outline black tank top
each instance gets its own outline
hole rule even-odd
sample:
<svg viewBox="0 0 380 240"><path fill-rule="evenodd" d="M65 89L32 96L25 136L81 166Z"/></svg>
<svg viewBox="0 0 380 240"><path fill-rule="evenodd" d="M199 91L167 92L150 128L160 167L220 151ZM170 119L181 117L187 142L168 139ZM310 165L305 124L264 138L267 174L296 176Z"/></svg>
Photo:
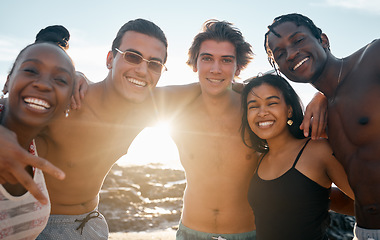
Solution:
<svg viewBox="0 0 380 240"><path fill-rule="evenodd" d="M257 240L316 240L327 239L326 230L329 224L330 220L328 212L330 200L329 199L331 188L327 189L321 186L298 171L295 167L303 151L310 139L309 139L300 151L292 167L288 171L278 178L271 180L264 180L259 177L257 173L264 155L261 159L254 175L251 181L248 197L251 206L254 212L257 231Z"/></svg>

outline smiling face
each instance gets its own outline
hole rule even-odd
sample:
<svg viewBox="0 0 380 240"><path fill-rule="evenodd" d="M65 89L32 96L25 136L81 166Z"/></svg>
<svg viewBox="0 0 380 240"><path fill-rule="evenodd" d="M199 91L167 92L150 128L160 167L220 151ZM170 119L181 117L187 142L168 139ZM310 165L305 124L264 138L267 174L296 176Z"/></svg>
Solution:
<svg viewBox="0 0 380 240"><path fill-rule="evenodd" d="M74 83L74 67L68 55L61 49L53 44L44 43L42 44L36 44L26 48L16 61L12 72L8 77L4 90L9 93L6 109L8 122L15 122L34 127L44 127L52 119L59 116L64 116L64 111L68 106L73 89Z"/></svg>
<svg viewBox="0 0 380 240"><path fill-rule="evenodd" d="M275 27L274 31L280 35L276 36L273 32L269 33L267 43L271 52L270 53L278 66L280 71L289 79L295 82L310 83L315 81L321 74L327 60L326 48L328 47L328 41L324 34L323 34L321 43L306 26L298 26L292 22L284 22Z"/></svg>
<svg viewBox="0 0 380 240"><path fill-rule="evenodd" d="M287 125L287 121L291 116L292 112L290 108L286 103L281 91L274 87L268 84L264 83L257 87L252 88L250 92L247 97L247 117L248 123L251 129L259 138L267 140L278 136L283 133L290 134Z"/></svg>
<svg viewBox="0 0 380 240"><path fill-rule="evenodd" d="M228 41L218 42L214 40L206 40L201 43L199 52L199 56L197 60L196 66L193 68L194 72L198 72L198 75L202 90L202 94L203 93L215 96L222 94L229 88L231 87L232 81L234 77L239 75L240 71L238 70L236 58L236 53L234 45Z"/></svg>
<svg viewBox="0 0 380 240"><path fill-rule="evenodd" d="M125 61L122 54L118 53L114 57L111 51L110 51L107 58L107 65L109 69L111 69L113 87L115 91L129 101L136 102L143 102L149 95L149 91L155 87L162 73L157 73L149 69L147 61L143 61L139 64L133 64ZM129 51L136 53L148 60L155 60L163 63L166 53L166 49L163 43L156 38L140 33L133 31L127 31L123 37L120 46L118 47L122 52Z"/></svg>

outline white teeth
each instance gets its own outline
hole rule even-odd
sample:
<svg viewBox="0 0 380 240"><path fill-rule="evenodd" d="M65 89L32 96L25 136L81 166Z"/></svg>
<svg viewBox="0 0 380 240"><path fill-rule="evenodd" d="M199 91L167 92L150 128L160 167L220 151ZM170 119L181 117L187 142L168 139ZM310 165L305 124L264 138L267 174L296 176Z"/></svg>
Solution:
<svg viewBox="0 0 380 240"><path fill-rule="evenodd" d="M209 81L217 83L220 82L224 81L222 80L224 79L217 80L219 79L212 79L208 78Z"/></svg>
<svg viewBox="0 0 380 240"><path fill-rule="evenodd" d="M258 123L259 127L266 127L272 125L273 125L274 121L268 121L264 122L260 122Z"/></svg>
<svg viewBox="0 0 380 240"><path fill-rule="evenodd" d="M295 70L299 67L305 62L310 59L308 58L308 56L307 58L305 58L296 65L293 69L294 70Z"/></svg>
<svg viewBox="0 0 380 240"><path fill-rule="evenodd" d="M50 108L50 104L44 100L35 98L28 97L23 100L31 107L39 110L43 110L48 109Z"/></svg>
<svg viewBox="0 0 380 240"><path fill-rule="evenodd" d="M139 86L144 87L148 84L147 83L143 81L140 81L134 78L127 78L128 81L134 84Z"/></svg>

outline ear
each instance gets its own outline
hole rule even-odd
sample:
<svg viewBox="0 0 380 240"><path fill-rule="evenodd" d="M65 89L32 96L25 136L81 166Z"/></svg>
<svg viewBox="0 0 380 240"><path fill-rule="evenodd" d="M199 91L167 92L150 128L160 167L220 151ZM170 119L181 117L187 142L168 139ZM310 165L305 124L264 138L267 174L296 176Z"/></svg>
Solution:
<svg viewBox="0 0 380 240"><path fill-rule="evenodd" d="M193 68L193 72L197 72L198 70L196 65L195 65L191 68Z"/></svg>
<svg viewBox="0 0 380 240"><path fill-rule="evenodd" d="M325 50L326 49L330 50L330 46L328 38L326 34L322 33L321 36L322 42L322 46Z"/></svg>
<svg viewBox="0 0 380 240"><path fill-rule="evenodd" d="M108 69L112 69L113 59L114 59L113 52L111 51L109 51L107 55L106 64L106 65Z"/></svg>
<svg viewBox="0 0 380 240"><path fill-rule="evenodd" d="M291 106L289 104L288 109L288 118L292 118L293 114L293 110Z"/></svg>
<svg viewBox="0 0 380 240"><path fill-rule="evenodd" d="M237 69L235 72L235 77L239 76L241 71L239 65Z"/></svg>
<svg viewBox="0 0 380 240"><path fill-rule="evenodd" d="M8 91L8 87L10 79L10 74L9 76L8 74L7 79L5 83L2 91L4 94L8 93L9 89Z"/></svg>

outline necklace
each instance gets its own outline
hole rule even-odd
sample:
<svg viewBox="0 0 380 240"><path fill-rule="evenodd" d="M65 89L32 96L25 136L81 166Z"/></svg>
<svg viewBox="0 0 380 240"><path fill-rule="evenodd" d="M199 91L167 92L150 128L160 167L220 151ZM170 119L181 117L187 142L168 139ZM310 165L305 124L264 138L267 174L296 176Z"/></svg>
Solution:
<svg viewBox="0 0 380 240"><path fill-rule="evenodd" d="M343 67L343 58L341 59L341 63L340 70L338 76L338 85L339 85L341 78L342 71Z"/></svg>

